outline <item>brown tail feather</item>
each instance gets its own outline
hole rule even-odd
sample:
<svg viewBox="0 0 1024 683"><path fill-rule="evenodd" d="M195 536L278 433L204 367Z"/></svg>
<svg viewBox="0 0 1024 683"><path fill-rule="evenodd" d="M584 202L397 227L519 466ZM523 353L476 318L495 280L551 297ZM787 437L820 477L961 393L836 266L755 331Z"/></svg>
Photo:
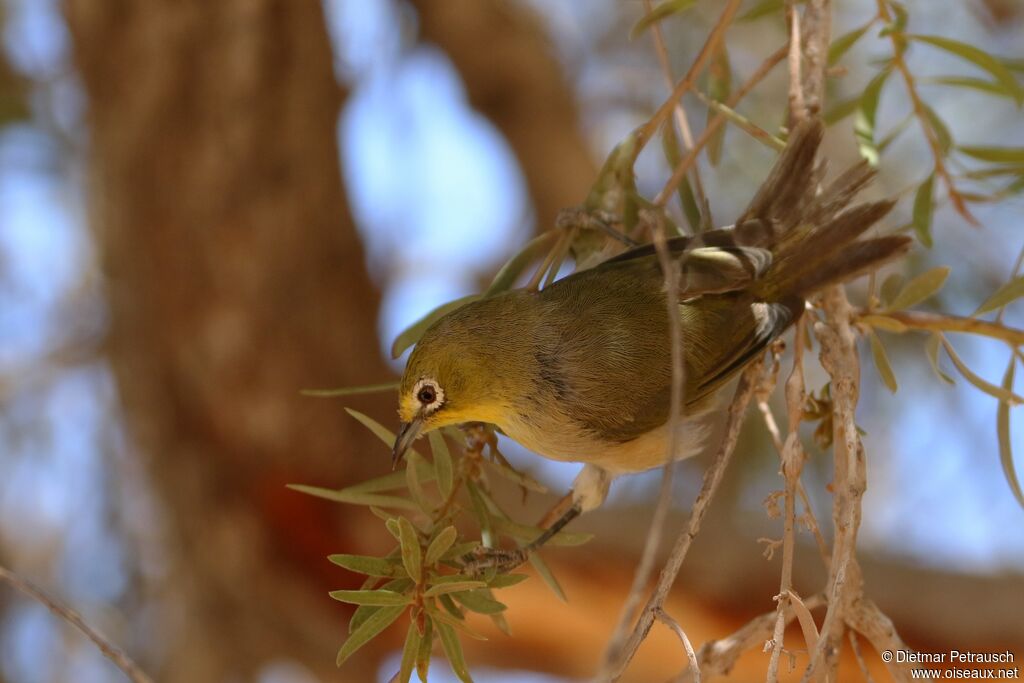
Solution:
<svg viewBox="0 0 1024 683"><path fill-rule="evenodd" d="M855 278L905 254L912 244L912 238L905 236L887 236L851 243L831 259L824 261L816 268L806 273L792 282L790 291L804 297L808 296L825 287Z"/></svg>

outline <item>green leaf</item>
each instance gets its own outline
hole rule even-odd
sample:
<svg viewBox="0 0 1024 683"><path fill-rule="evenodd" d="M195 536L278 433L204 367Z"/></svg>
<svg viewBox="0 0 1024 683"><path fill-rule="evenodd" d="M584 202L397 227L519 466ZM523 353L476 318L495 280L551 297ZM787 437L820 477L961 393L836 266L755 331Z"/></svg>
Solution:
<svg viewBox="0 0 1024 683"><path fill-rule="evenodd" d="M378 606L362 605L357 608L350 619L348 626L348 632L351 633L358 629L367 619L382 608ZM413 586L413 582L407 578L402 578L386 582L381 589L402 593L408 590Z"/></svg>
<svg viewBox="0 0 1024 683"><path fill-rule="evenodd" d="M383 393L397 390L399 386L399 382L390 382L380 384L330 389L305 389L300 391L301 395L313 397L339 397L357 395Z"/></svg>
<svg viewBox="0 0 1024 683"><path fill-rule="evenodd" d="M336 663L339 667L353 654L360 648L380 633L398 618L407 608L403 605L381 607L356 629L352 633L338 651Z"/></svg>
<svg viewBox="0 0 1024 683"><path fill-rule="evenodd" d="M403 564L409 576L418 584L422 581L422 553L417 533L411 522L405 517L398 518L399 538Z"/></svg>
<svg viewBox="0 0 1024 683"><path fill-rule="evenodd" d="M440 558L445 554L452 545L458 536L458 532L454 526L448 526L439 533L429 545L425 555L424 564L429 567L435 565Z"/></svg>
<svg viewBox="0 0 1024 683"><path fill-rule="evenodd" d="M1019 164L1024 164L1024 147L998 147L976 146L957 146L958 151L978 160L998 163Z"/></svg>
<svg viewBox="0 0 1024 683"><path fill-rule="evenodd" d="M355 492L345 489L337 490L297 484L288 484L287 488L317 497L337 502L360 505L396 508L400 509L413 510L417 509L417 505L410 500L394 496L361 492Z"/></svg>
<svg viewBox="0 0 1024 683"><path fill-rule="evenodd" d="M889 316L872 314L859 317L859 321L873 328L896 333L905 333L909 328L904 324L898 320Z"/></svg>
<svg viewBox="0 0 1024 683"><path fill-rule="evenodd" d="M421 683L428 683L428 673L433 641L433 620L428 616L424 616L424 632L422 636L416 658L416 669Z"/></svg>
<svg viewBox="0 0 1024 683"><path fill-rule="evenodd" d="M529 578L529 575L525 574L497 574L487 582L488 587L495 589L507 588L516 585Z"/></svg>
<svg viewBox="0 0 1024 683"><path fill-rule="evenodd" d="M530 543L542 534L545 530L535 527L521 524L505 518L496 517L492 519L493 528L498 532L517 540ZM555 546L576 546L584 544L593 538L592 533L567 532L563 530L550 539L546 545Z"/></svg>
<svg viewBox="0 0 1024 683"><path fill-rule="evenodd" d="M1001 287L983 303L979 307L971 316L977 316L1003 307L1024 295L1024 276L1013 279Z"/></svg>
<svg viewBox="0 0 1024 683"><path fill-rule="evenodd" d="M944 348L957 369L972 385L984 392L1004 402L1015 405L1024 403L1024 399L1001 387L996 386L988 382L977 375L966 366L956 353L947 340L944 337L940 340Z"/></svg>
<svg viewBox="0 0 1024 683"><path fill-rule="evenodd" d="M451 494L453 487L453 466L450 452L442 434L436 430L429 433L428 437L432 451L438 486L442 499L447 500Z"/></svg>
<svg viewBox="0 0 1024 683"><path fill-rule="evenodd" d="M968 89L1010 98L1015 98L1015 93L1007 89L1005 85L1001 83L978 78L955 76L942 76L938 77L925 78L918 80L923 84L929 84L949 86L964 89Z"/></svg>
<svg viewBox="0 0 1024 683"><path fill-rule="evenodd" d="M529 561L544 581L556 595L560 599L564 602L568 602L566 596L562 588L550 569L542 559L538 553L535 552L530 554Z"/></svg>
<svg viewBox="0 0 1024 683"><path fill-rule="evenodd" d="M558 233L554 230L549 230L529 241L521 250L502 266L483 295L484 298L506 291L512 287L516 280L528 265L547 249L554 240Z"/></svg>
<svg viewBox="0 0 1024 683"><path fill-rule="evenodd" d="M896 378L889 361L883 344L877 334L872 331L868 334L872 354L875 366L887 388L892 392L896 393L898 389L898 384Z"/></svg>
<svg viewBox="0 0 1024 683"><path fill-rule="evenodd" d="M951 385L955 385L955 380L949 375L942 370L939 364L938 353L942 340L942 335L937 333L932 333L926 343L925 348L927 356L933 371L941 380Z"/></svg>
<svg viewBox="0 0 1024 683"><path fill-rule="evenodd" d="M462 683L473 683L472 679L468 671L461 645L453 629L449 624L439 621L437 624L437 628L445 655L453 671Z"/></svg>
<svg viewBox="0 0 1024 683"><path fill-rule="evenodd" d="M432 468L432 466L424 460L422 456L414 452L407 453L407 461L405 469L407 487L413 500L422 512L429 514L434 508L423 487L418 473L425 468Z"/></svg>
<svg viewBox="0 0 1024 683"><path fill-rule="evenodd" d="M952 136L947 126L930 105L922 101L920 105L930 125L936 136L939 148L943 156L947 156L952 148L953 144Z"/></svg>
<svg viewBox="0 0 1024 683"><path fill-rule="evenodd" d="M495 541L491 517L480 491L478 487L471 480L466 479L466 488L469 494L474 510L474 517L480 526L482 542L485 547L493 548Z"/></svg>
<svg viewBox="0 0 1024 683"><path fill-rule="evenodd" d="M858 95L829 106L824 115L824 120L827 126L831 126L857 112L860 108L862 97Z"/></svg>
<svg viewBox="0 0 1024 683"><path fill-rule="evenodd" d="M481 298L479 294L465 296L437 307L397 336L391 348L392 358L398 358L406 350L419 341L425 331L435 322L447 314L465 305Z"/></svg>
<svg viewBox="0 0 1024 683"><path fill-rule="evenodd" d="M997 432L999 444L1000 459L1006 479L1015 497L1020 505L1024 508L1024 494L1016 470L1012 451L1010 433L1010 405L1006 402L1001 401L997 409ZM1016 361L1015 356L1011 354L1008 366L1003 378L1002 389L1007 392L1012 393Z"/></svg>
<svg viewBox="0 0 1024 683"><path fill-rule="evenodd" d="M906 37L912 40L932 45L957 56L978 66L990 74L1011 93L1018 104L1024 102L1024 91L1010 70L998 59L987 52L972 45L941 36L912 34Z"/></svg>
<svg viewBox="0 0 1024 683"><path fill-rule="evenodd" d="M345 411L369 430L390 448L394 445L396 438L395 433L389 430L374 419L365 414L350 408L345 408Z"/></svg>
<svg viewBox="0 0 1024 683"><path fill-rule="evenodd" d="M666 0L653 8L651 12L642 17L635 25L630 32L630 40L634 39L653 24L662 20L673 14L680 13L688 9L694 4L696 0Z"/></svg>
<svg viewBox="0 0 1024 683"><path fill-rule="evenodd" d="M490 591L485 588L464 591L452 593L452 597L471 611L483 614L495 614L506 610L507 606L493 598Z"/></svg>
<svg viewBox="0 0 1024 683"><path fill-rule="evenodd" d="M529 490L540 493L547 493L548 489L538 481L532 477L515 469L499 460L493 461L485 460L485 466L489 467L505 478L510 480Z"/></svg>
<svg viewBox="0 0 1024 683"><path fill-rule="evenodd" d="M875 21L872 21L859 28L852 30L833 41L829 48L827 62L829 66L835 65L867 31Z"/></svg>
<svg viewBox="0 0 1024 683"><path fill-rule="evenodd" d="M461 581L455 581L435 584L423 593L425 597L431 597L482 588L486 587L487 583L477 580L465 579Z"/></svg>
<svg viewBox="0 0 1024 683"><path fill-rule="evenodd" d="M415 623L410 623L406 638L404 643L400 668L398 676L398 683L409 683L415 664L420 645L421 637Z"/></svg>
<svg viewBox="0 0 1024 683"><path fill-rule="evenodd" d="M385 475L353 485L340 490L351 493L365 493L399 489L407 486L407 476L404 470L392 471ZM421 458L418 461L418 477L421 484L431 481L435 478L433 468ZM410 453L414 451L406 451Z"/></svg>
<svg viewBox="0 0 1024 683"><path fill-rule="evenodd" d="M476 541L468 541L455 545L445 553L442 559L459 559L466 555L475 551L480 545L480 543Z"/></svg>
<svg viewBox="0 0 1024 683"><path fill-rule="evenodd" d="M762 0L756 4L736 19L737 22L746 22L753 21L773 13L781 11L785 5L785 0Z"/></svg>
<svg viewBox="0 0 1024 683"><path fill-rule="evenodd" d="M702 222L700 209L688 177L684 176L677 190L684 214L692 232L697 233L701 231ZM663 152L670 169L676 168L682 160L683 156L678 137L676 133L675 125L668 123L661 127L662 135L661 137Z"/></svg>
<svg viewBox="0 0 1024 683"><path fill-rule="evenodd" d="M330 597L341 602L361 605L382 606L405 605L410 604L412 600L411 596L387 590L336 590L329 593Z"/></svg>
<svg viewBox="0 0 1024 683"><path fill-rule="evenodd" d="M901 290L904 278L900 272L895 272L886 277L882 284L880 292L881 302L888 307Z"/></svg>
<svg viewBox="0 0 1024 683"><path fill-rule="evenodd" d="M347 554L331 554L327 559L333 563L351 571L369 576L384 577L401 577L405 576L404 568L391 559Z"/></svg>
<svg viewBox="0 0 1024 683"><path fill-rule="evenodd" d="M732 75L728 52L725 42L721 40L708 67L708 95L711 100L718 102L725 102L729 97L731 91ZM712 136L706 144L707 155L712 166L717 166L720 160L724 137L727 126L722 125ZM716 115L715 111L709 108L706 117L706 123L709 124Z"/></svg>
<svg viewBox="0 0 1024 683"><path fill-rule="evenodd" d="M923 302L938 292L943 286L950 271L949 267L942 266L931 269L910 280L902 289L889 306L888 310L902 310Z"/></svg>
<svg viewBox="0 0 1024 683"><path fill-rule="evenodd" d="M933 198L934 172L918 189L915 196L912 221L919 240L924 245L930 249L933 245L931 230L934 207Z"/></svg>
<svg viewBox="0 0 1024 683"><path fill-rule="evenodd" d="M891 67L887 66L874 77L866 87L861 97L854 130L861 156L867 160L872 166L877 166L879 160L877 147L874 142L877 110L881 92L891 72Z"/></svg>
<svg viewBox="0 0 1024 683"><path fill-rule="evenodd" d="M437 596L439 602L451 616L460 621L463 621L465 617L462 609L455 604L450 595L446 593L443 593Z"/></svg>

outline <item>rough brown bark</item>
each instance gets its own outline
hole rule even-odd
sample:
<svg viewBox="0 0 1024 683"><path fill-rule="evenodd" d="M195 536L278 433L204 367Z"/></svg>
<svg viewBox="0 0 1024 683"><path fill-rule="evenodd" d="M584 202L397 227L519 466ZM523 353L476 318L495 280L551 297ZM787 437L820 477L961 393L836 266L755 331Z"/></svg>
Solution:
<svg viewBox="0 0 1024 683"><path fill-rule="evenodd" d="M469 101L503 133L520 163L537 216L539 230L553 227L558 210L583 202L596 174L597 168L580 128L574 88L569 84L541 22L523 4L498 0L412 0L418 12L423 39L436 44L448 54L464 81Z"/></svg>
<svg viewBox="0 0 1024 683"><path fill-rule="evenodd" d="M387 469L385 452L333 402L300 398L299 388L379 382L389 374L379 355L374 331L378 297L364 268L363 253L343 196L335 131L342 95L336 84L320 3L309 0L140 0L131 3L67 0L66 9L76 61L89 101L91 217L99 243L110 308L109 350L128 424L163 509L172 564L169 583L179 627L160 634L166 657L163 670L151 671L161 681L221 681L231 674L245 679L273 658L297 658L323 679L339 680L331 657L342 639L344 614L334 611L323 590L344 581L324 560L325 553L350 547L358 518L340 506L323 505L282 488L289 481L331 485ZM370 680L370 670L355 662L342 672L352 680Z"/></svg>

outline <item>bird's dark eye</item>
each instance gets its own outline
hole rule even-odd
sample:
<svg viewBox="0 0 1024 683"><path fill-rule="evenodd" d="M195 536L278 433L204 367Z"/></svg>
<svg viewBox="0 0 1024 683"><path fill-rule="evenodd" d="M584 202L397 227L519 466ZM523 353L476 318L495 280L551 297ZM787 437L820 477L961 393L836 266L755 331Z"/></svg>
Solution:
<svg viewBox="0 0 1024 683"><path fill-rule="evenodd" d="M436 391L434 387L429 385L426 385L420 389L417 395L418 400L423 404L426 405L433 403L436 399Z"/></svg>

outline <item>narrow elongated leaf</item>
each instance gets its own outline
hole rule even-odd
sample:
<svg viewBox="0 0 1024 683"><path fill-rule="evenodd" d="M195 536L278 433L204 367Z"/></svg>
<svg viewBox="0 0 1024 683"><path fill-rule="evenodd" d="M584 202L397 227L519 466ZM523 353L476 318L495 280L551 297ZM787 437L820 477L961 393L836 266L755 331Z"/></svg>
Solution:
<svg viewBox="0 0 1024 683"><path fill-rule="evenodd" d="M468 671L464 657L462 647L453 629L449 624L439 621L437 624L437 628L445 655L453 671L462 683L473 683L472 679Z"/></svg>
<svg viewBox="0 0 1024 683"><path fill-rule="evenodd" d="M634 26L630 33L630 40L634 39L649 27L655 23L660 21L674 14L682 12L688 9L694 4L696 0L665 0L652 9L651 12L642 17Z"/></svg>
<svg viewBox="0 0 1024 683"><path fill-rule="evenodd" d="M1010 429L1010 406L1007 402L1001 401L997 409L997 431L1000 454L1000 459L1006 479L1019 504L1024 508L1024 492L1017 474L1012 451ZM1011 354L1010 360L1002 382L1002 390L1012 394L1016 361L1015 356Z"/></svg>
<svg viewBox="0 0 1024 683"><path fill-rule="evenodd" d="M934 372L940 379L951 385L955 385L955 380L949 375L942 370L939 364L938 352L942 342L942 336L937 333L932 333L926 343L925 348L927 357Z"/></svg>
<svg viewBox="0 0 1024 683"><path fill-rule="evenodd" d="M978 160L996 163L1019 164L1024 164L1024 147L999 147L977 146L957 146L960 152Z"/></svg>
<svg viewBox="0 0 1024 683"><path fill-rule="evenodd" d="M353 654L364 645L380 633L398 618L407 608L403 605L381 607L356 629L352 633L338 651L336 663L339 667Z"/></svg>
<svg viewBox="0 0 1024 683"><path fill-rule="evenodd" d="M446 593L443 593L437 596L439 602L452 617L459 621L464 621L465 616L463 610L455 604L450 595Z"/></svg>
<svg viewBox="0 0 1024 683"><path fill-rule="evenodd" d="M350 619L348 626L348 632L353 633L371 616L381 609L381 606L361 605L355 611ZM380 587L382 589L402 593L408 590L413 586L413 582L407 578L391 580Z"/></svg>
<svg viewBox="0 0 1024 683"><path fill-rule="evenodd" d="M458 532L454 526L448 526L440 532L438 534L429 545L425 555L424 562L425 566L432 567L448 550L457 538Z"/></svg>
<svg viewBox="0 0 1024 683"><path fill-rule="evenodd" d="M495 516L492 520L493 528L498 532L517 540L527 543L531 542L544 533L543 529L518 523L508 519ZM546 545L567 547L581 545L586 543L593 538L593 533L567 532L563 530L549 540Z"/></svg>
<svg viewBox="0 0 1024 683"><path fill-rule="evenodd" d="M382 606L406 605L411 603L411 596L387 590L336 590L329 593L330 597L341 602L361 605Z"/></svg>
<svg viewBox="0 0 1024 683"><path fill-rule="evenodd" d="M978 78L958 76L941 76L928 78L920 79L921 84L929 84L942 85L964 89L968 89L996 95L1013 99L1015 98L1015 93L1007 88L1003 83Z"/></svg>
<svg viewBox="0 0 1024 683"><path fill-rule="evenodd" d="M460 298L437 307L397 336L391 348L392 358L398 358L406 350L419 341L423 334L432 324L445 315L471 302L482 298L478 293Z"/></svg>
<svg viewBox="0 0 1024 683"><path fill-rule="evenodd" d="M410 623L406 638L404 643L400 668L398 676L398 683L409 683L415 664L420 645L421 635L418 630L415 623Z"/></svg>
<svg viewBox="0 0 1024 683"><path fill-rule="evenodd" d="M934 295L941 289L949 274L949 267L942 266L931 269L915 277L906 284L888 307L891 310L902 310L922 302Z"/></svg>
<svg viewBox="0 0 1024 683"><path fill-rule="evenodd" d="M525 574L497 574L487 582L488 587L494 589L498 589L510 587L516 585L529 578L529 575Z"/></svg>
<svg viewBox="0 0 1024 683"><path fill-rule="evenodd" d="M296 484L288 484L287 488L314 496L342 503L413 510L417 509L416 504L407 499L389 495L329 489L319 487Z"/></svg>
<svg viewBox="0 0 1024 683"><path fill-rule="evenodd" d="M436 430L429 433L428 437L434 461L434 469L436 473L439 491L443 499L447 500L452 491L454 478L452 458L448 447L441 433Z"/></svg>
<svg viewBox="0 0 1024 683"><path fill-rule="evenodd" d="M428 590L424 592L424 597L432 597L455 593L462 591L467 591L486 587L487 583L477 580L464 580L462 581L441 583L431 586Z"/></svg>
<svg viewBox="0 0 1024 683"><path fill-rule="evenodd" d="M348 554L333 554L327 557L330 562L357 573L378 577L400 577L405 576L404 568L398 563L390 559Z"/></svg>
<svg viewBox="0 0 1024 683"><path fill-rule="evenodd" d="M544 581L556 595L560 599L564 602L568 602L564 591L550 569L537 552L530 554L529 561Z"/></svg>
<svg viewBox="0 0 1024 683"><path fill-rule="evenodd" d="M421 683L428 683L428 673L433 641L433 635L434 629L432 619L428 616L424 616L424 632L422 636L416 658L416 670Z"/></svg>
<svg viewBox="0 0 1024 683"><path fill-rule="evenodd" d="M874 328L896 333L905 333L909 328L898 320L889 316L881 315L866 315L859 318L861 322Z"/></svg>
<svg viewBox="0 0 1024 683"><path fill-rule="evenodd" d="M873 166L877 166L879 158L875 140L876 115L880 97L883 87L891 72L891 67L886 67L871 80L862 94L855 124L854 130L861 156Z"/></svg>
<svg viewBox="0 0 1024 683"><path fill-rule="evenodd" d="M913 207L913 224L919 240L924 245L930 249L933 245L931 230L934 206L933 199L934 172L917 190Z"/></svg>
<svg viewBox="0 0 1024 683"><path fill-rule="evenodd" d="M886 386L891 392L896 393L898 389L898 384L883 345L877 334L872 331L868 333L874 363L882 379Z"/></svg>
<svg viewBox="0 0 1024 683"><path fill-rule="evenodd" d="M403 563L409 576L418 584L422 581L422 554L417 533L411 522L405 517L398 518L399 536Z"/></svg>
<svg viewBox="0 0 1024 683"><path fill-rule="evenodd" d="M934 110L930 105L922 101L920 104L930 125L936 136L940 150L944 156L948 155L953 145L953 139L948 127L944 121Z"/></svg>
<svg viewBox="0 0 1024 683"><path fill-rule="evenodd" d="M860 110L861 96L855 96L829 105L824 114L824 120L827 126L831 126Z"/></svg>
<svg viewBox="0 0 1024 683"><path fill-rule="evenodd" d="M484 588L464 591L452 593L452 597L471 611L483 614L495 614L506 610L507 606L493 598L490 591Z"/></svg>
<svg viewBox="0 0 1024 683"><path fill-rule="evenodd" d="M428 514L434 509L434 507L423 487L418 473L425 468L433 468L421 456L414 452L408 452L407 457L408 461L405 468L407 486L413 500L421 511Z"/></svg>
<svg viewBox="0 0 1024 683"><path fill-rule="evenodd" d="M701 231L702 224L701 211L688 177L684 176L677 190L684 215L692 232L697 233ZM665 124L662 128L662 146L664 154L670 168L677 168L683 157L679 139L674 125Z"/></svg>
<svg viewBox="0 0 1024 683"><path fill-rule="evenodd" d="M547 493L548 489L538 481L526 473L521 472L498 460L493 461L485 460L485 466L494 470L502 476L520 485L529 490L541 493Z"/></svg>
<svg viewBox="0 0 1024 683"><path fill-rule="evenodd" d="M973 385L977 388L1003 402L1015 405L1024 403L1024 399L1008 390L990 383L973 373L959 357L949 342L943 337L941 340L944 348L959 372Z"/></svg>
<svg viewBox="0 0 1024 683"><path fill-rule="evenodd" d="M857 29L852 30L833 41L828 50L828 58L827 62L829 66L835 65L853 46L864 35L874 22L872 21Z"/></svg>
<svg viewBox="0 0 1024 683"><path fill-rule="evenodd" d="M375 492L398 489L407 486L407 476L404 470L392 471L385 475L353 485L340 490L353 493ZM421 458L418 461L418 477L421 483L426 483L434 479L433 468Z"/></svg>
<svg viewBox="0 0 1024 683"><path fill-rule="evenodd" d="M474 515L481 528L481 538L484 546L490 548L494 547L495 541L491 517L486 504L478 487L471 481L466 479L466 487L471 499L474 511Z"/></svg>
<svg viewBox="0 0 1024 683"><path fill-rule="evenodd" d="M528 265L533 261L551 245L558 233L554 230L550 230L532 239L515 255L501 267L484 293L483 298L509 290Z"/></svg>
<svg viewBox="0 0 1024 683"><path fill-rule="evenodd" d="M301 395L313 397L338 397L369 394L384 393L397 390L399 385L397 381L379 384L331 389L305 389L300 391Z"/></svg>
<svg viewBox="0 0 1024 683"><path fill-rule="evenodd" d="M882 284L880 291L881 302L886 306L890 306L892 302L901 290L904 279L902 273L895 272L886 277Z"/></svg>
<svg viewBox="0 0 1024 683"><path fill-rule="evenodd" d="M732 75L728 52L725 42L721 41L716 50L708 69L708 95L711 100L717 102L723 102L728 99L731 91ZM723 142L727 126L720 126L717 132L708 140L706 147L708 158L712 166L716 166L720 161ZM708 125L717 113L710 108L707 113L706 121Z"/></svg>
<svg viewBox="0 0 1024 683"><path fill-rule="evenodd" d="M974 317L1003 307L1024 295L1024 277L1017 277L1001 287L983 303L979 307L973 314Z"/></svg>
<svg viewBox="0 0 1024 683"><path fill-rule="evenodd" d="M383 442L390 447L394 444L396 437L395 433L385 427L371 417L353 409L345 408L346 412L368 429Z"/></svg>
<svg viewBox="0 0 1024 683"><path fill-rule="evenodd" d="M941 36L912 34L906 37L912 40L932 45L972 63L988 72L1010 92L1014 93L1013 98L1019 103L1024 102L1024 91L1010 70L998 59L987 52L972 45Z"/></svg>
<svg viewBox="0 0 1024 683"><path fill-rule="evenodd" d="M781 11L785 5L785 0L762 0L756 4L737 18L736 22L746 22L753 21L773 13Z"/></svg>

